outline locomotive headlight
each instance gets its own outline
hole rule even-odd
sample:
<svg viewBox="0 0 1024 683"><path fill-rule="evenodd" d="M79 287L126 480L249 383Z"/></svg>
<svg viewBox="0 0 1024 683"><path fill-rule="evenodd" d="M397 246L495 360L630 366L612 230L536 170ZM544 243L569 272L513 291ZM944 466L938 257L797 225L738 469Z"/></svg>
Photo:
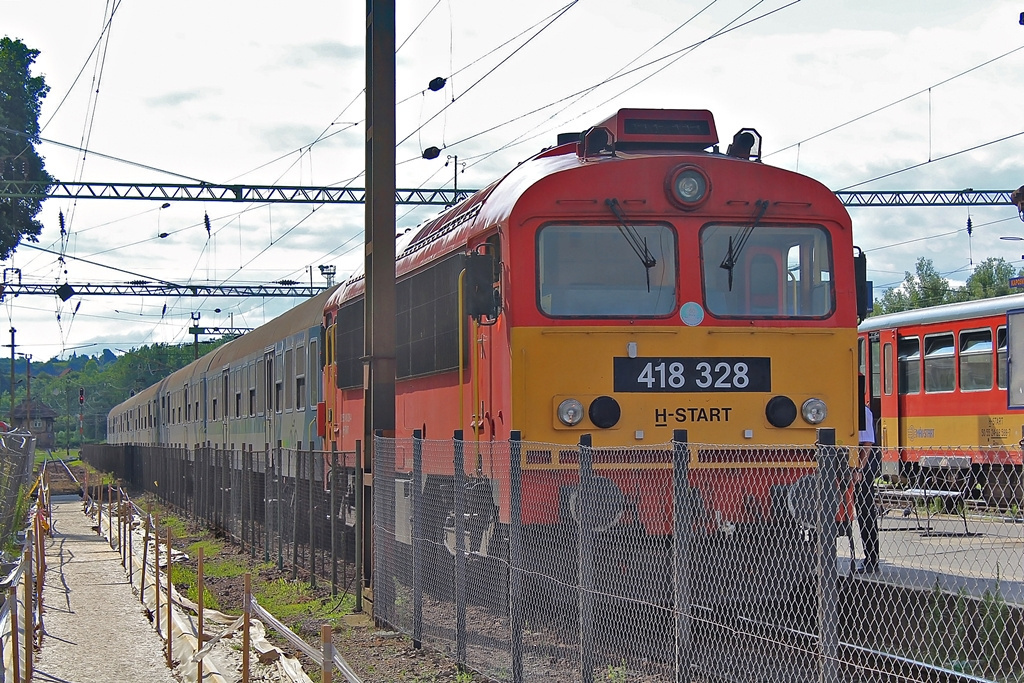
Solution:
<svg viewBox="0 0 1024 683"><path fill-rule="evenodd" d="M557 409L557 416L560 422L567 426L574 426L580 423L584 414L584 410L581 402L575 399L565 399L559 405Z"/></svg>
<svg viewBox="0 0 1024 683"><path fill-rule="evenodd" d="M710 184L707 175L699 168L695 166L684 166L674 170L668 177L667 188L670 199L681 208L688 209L695 208L705 201L709 193Z"/></svg>
<svg viewBox="0 0 1024 683"><path fill-rule="evenodd" d="M815 425L822 423L825 419L827 415L827 406L823 400L816 398L810 398L803 402L801 409L801 413L804 420L809 423Z"/></svg>

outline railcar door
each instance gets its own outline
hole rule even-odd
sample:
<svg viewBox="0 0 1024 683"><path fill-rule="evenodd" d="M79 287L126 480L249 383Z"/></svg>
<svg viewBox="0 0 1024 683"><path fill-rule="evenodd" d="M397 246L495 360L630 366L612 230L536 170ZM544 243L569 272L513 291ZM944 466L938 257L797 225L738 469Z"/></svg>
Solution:
<svg viewBox="0 0 1024 683"><path fill-rule="evenodd" d="M900 394L899 380L897 330L892 328L878 331L879 343L881 384L879 404L881 409L878 425L880 433L875 436L881 445L883 452L882 475L898 476L899 471L899 449L901 445L900 414L899 398Z"/></svg>

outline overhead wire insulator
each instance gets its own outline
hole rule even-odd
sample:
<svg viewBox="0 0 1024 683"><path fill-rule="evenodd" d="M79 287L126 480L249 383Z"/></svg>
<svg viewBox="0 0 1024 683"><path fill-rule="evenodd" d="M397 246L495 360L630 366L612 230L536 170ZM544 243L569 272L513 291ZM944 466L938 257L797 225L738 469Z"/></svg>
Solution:
<svg viewBox="0 0 1024 683"><path fill-rule="evenodd" d="M208 213L204 212L204 222L206 230L208 235L208 240L211 236L211 226L209 217Z"/></svg>

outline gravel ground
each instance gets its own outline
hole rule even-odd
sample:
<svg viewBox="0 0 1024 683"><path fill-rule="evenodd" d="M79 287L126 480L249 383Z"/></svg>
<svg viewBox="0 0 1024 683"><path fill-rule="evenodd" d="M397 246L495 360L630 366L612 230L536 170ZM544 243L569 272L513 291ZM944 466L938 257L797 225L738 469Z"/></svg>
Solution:
<svg viewBox="0 0 1024 683"><path fill-rule="evenodd" d="M47 543L47 568L44 587L44 640L36 667L35 679L75 683L138 683L174 683L175 678L164 662L162 640L155 633L121 567L119 554L92 530L92 521L83 514L81 499L75 495L53 497L53 536Z"/></svg>

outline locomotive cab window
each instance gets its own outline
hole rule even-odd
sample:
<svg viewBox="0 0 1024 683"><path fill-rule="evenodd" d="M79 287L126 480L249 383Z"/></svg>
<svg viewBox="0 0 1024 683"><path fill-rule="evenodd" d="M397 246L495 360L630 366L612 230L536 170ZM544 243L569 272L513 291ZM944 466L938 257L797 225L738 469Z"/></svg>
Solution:
<svg viewBox="0 0 1024 683"><path fill-rule="evenodd" d="M988 390L992 388L993 371L992 344L992 334L990 329L962 331L959 336L959 359L960 389L964 391L973 391Z"/></svg>
<svg viewBox="0 0 1024 683"><path fill-rule="evenodd" d="M751 230L748 226L707 225L700 232L705 306L713 314L720 317L779 317L822 318L833 312L832 257L828 233L819 226L760 226Z"/></svg>
<svg viewBox="0 0 1024 683"><path fill-rule="evenodd" d="M538 302L541 312L558 317L654 317L670 315L676 310L677 241L673 230L663 225L632 225L629 231L616 225L547 225L538 232L537 251Z"/></svg>

